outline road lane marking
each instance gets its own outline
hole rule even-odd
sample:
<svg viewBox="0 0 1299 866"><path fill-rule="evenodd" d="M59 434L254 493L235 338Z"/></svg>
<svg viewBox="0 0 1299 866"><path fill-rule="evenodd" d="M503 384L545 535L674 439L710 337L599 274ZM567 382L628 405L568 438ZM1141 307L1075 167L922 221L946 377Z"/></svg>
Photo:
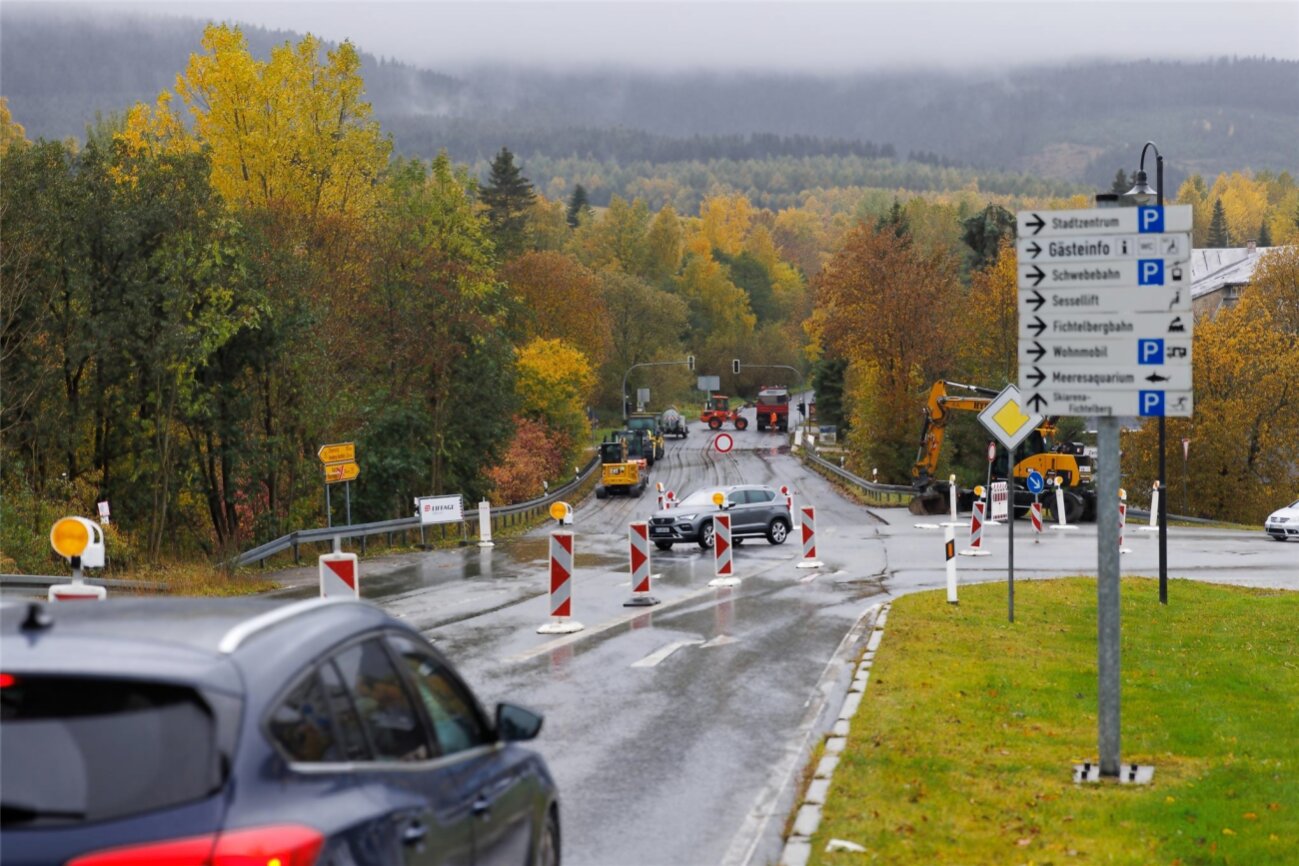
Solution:
<svg viewBox="0 0 1299 866"><path fill-rule="evenodd" d="M685 647L701 645L704 641L697 639L675 641L665 646L636 662L632 663L631 668L651 668L656 666L678 650Z"/></svg>
<svg viewBox="0 0 1299 866"><path fill-rule="evenodd" d="M733 637L729 635L722 634L717 636L702 644L700 648L709 648L726 645L738 642L738 638Z"/></svg>

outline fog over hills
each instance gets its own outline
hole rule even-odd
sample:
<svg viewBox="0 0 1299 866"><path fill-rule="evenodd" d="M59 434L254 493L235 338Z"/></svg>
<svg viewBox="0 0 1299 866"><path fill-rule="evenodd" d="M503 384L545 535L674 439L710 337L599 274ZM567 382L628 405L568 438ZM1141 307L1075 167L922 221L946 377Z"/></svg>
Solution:
<svg viewBox="0 0 1299 866"><path fill-rule="evenodd" d="M453 76L365 54L363 72L376 116L402 153L426 157L445 147L457 161L477 162L505 144L523 156L577 156L624 162L848 154L909 158L1107 186L1117 166L1133 167L1143 140L1157 140L1167 157L1171 185L1192 171L1208 173L1244 169L1299 170L1299 62L1253 58L1225 58L1209 61L1093 61L1063 66L928 72L888 71L823 74L752 70L744 72L651 72L616 69L572 71L474 67ZM128 15L69 14L69 9L6 5L0 12L0 90L31 137L81 136L97 114L116 114L172 85L190 53L198 50L203 21ZM301 34L244 27L251 47L258 55Z"/></svg>

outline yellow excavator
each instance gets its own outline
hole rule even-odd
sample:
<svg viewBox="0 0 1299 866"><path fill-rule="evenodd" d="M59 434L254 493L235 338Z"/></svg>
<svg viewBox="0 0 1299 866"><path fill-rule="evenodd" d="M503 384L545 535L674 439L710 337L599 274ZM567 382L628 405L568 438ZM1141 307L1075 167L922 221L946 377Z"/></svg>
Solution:
<svg viewBox="0 0 1299 866"><path fill-rule="evenodd" d="M1016 506L1019 511L1025 510L1032 497L1027 493L1026 479L1031 470L1036 470L1050 483L1053 478L1060 477L1065 491L1065 512L1069 522L1095 519L1095 492L1093 484L1093 463L1081 444L1070 442L1051 444L1057 433L1054 417L1045 419L1015 450L1015 462L1010 472L1016 492ZM956 411L980 412L989 405L999 392L993 389L940 379L931 386L925 410L918 454L912 470L913 486L916 492L909 506L910 512L920 515L936 515L946 513L949 507L948 482L935 478L949 413ZM993 466L993 478L1006 479L1009 462L1008 456L1001 449ZM958 490L958 502L966 508L972 500L972 493ZM1042 498L1047 511L1055 512L1054 494Z"/></svg>

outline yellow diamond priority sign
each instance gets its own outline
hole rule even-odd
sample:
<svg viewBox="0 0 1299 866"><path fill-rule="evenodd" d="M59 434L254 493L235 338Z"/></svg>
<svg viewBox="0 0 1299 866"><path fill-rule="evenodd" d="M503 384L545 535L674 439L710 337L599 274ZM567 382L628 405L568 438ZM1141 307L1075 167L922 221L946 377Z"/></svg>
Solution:
<svg viewBox="0 0 1299 866"><path fill-rule="evenodd" d="M977 416L981 422L1005 448L1012 450L1043 422L1043 416L1029 412L1024 406L1020 392L1016 386L1010 384Z"/></svg>

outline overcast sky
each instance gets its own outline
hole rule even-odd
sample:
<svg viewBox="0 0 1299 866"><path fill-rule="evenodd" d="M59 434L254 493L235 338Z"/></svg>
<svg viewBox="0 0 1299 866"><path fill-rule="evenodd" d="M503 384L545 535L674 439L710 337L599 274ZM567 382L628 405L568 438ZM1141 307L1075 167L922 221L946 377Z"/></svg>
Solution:
<svg viewBox="0 0 1299 866"><path fill-rule="evenodd" d="M660 0L583 2L523 0L516 2L417 2L413 0L299 0L255 3L238 0L182 0L166 3L98 1L91 5L118 15L126 10L238 21L314 34L333 41L351 39L361 50L435 69L454 70L480 65L604 66L614 64L657 69L779 69L832 72L893 66L1007 65L1093 58L1194 58L1229 55L1299 58L1299 0L1263 3L1156 0L1145 2L1034 0L999 2L980 0L885 2L730 2L686 3ZM39 6L75 6L63 0L37 0Z"/></svg>

